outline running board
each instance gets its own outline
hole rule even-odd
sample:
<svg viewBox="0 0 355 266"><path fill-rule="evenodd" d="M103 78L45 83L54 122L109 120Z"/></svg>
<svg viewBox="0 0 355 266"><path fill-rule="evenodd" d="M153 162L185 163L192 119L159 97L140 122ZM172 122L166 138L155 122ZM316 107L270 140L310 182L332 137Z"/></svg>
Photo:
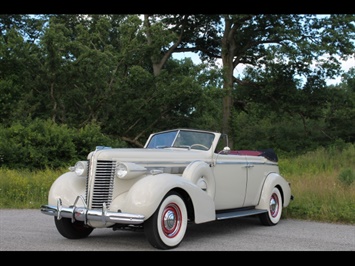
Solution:
<svg viewBox="0 0 355 266"><path fill-rule="evenodd" d="M253 209L249 210L244 210L227 212L219 213L216 214L216 220L221 220L234 218L255 215L268 212L266 211L268 210Z"/></svg>

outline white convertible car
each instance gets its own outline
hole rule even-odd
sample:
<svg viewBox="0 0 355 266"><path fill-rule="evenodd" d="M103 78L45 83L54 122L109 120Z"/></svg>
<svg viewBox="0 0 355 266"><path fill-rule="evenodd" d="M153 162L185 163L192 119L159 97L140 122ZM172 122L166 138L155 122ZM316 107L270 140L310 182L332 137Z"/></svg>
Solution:
<svg viewBox="0 0 355 266"><path fill-rule="evenodd" d="M158 249L171 249L176 247L182 242L189 223L198 224L218 220L254 215L258 216L262 224L269 226L275 225L280 221L283 208L288 206L293 197L289 183L280 175L276 155L272 149L253 151L244 150L234 151L229 149L227 135L216 132L188 129L175 129L151 134L143 148L122 148L98 147L88 155L87 160L78 162L52 184L48 197L48 204L41 206L41 213L53 216L56 228L63 237L70 239L87 238L95 228L127 229L132 230L143 229L147 239L152 246Z"/></svg>

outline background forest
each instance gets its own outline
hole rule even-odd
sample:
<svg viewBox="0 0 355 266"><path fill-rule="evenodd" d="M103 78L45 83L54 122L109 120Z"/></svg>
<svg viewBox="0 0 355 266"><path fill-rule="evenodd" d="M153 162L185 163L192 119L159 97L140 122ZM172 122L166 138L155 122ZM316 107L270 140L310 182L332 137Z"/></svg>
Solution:
<svg viewBox="0 0 355 266"><path fill-rule="evenodd" d="M183 14L146 15L130 14L100 15L48 14L42 15L0 14L0 165L9 168L43 169L63 167L83 158L98 145L121 147L142 147L151 132L180 127L211 129L229 134L230 146L234 149L274 148L277 153L292 156L335 145L355 144L355 66L343 73L340 62L355 55L355 14L334 14L326 16L291 14L226 15L206 14L189 15ZM188 52L196 53L201 59L202 64L177 55ZM326 81L341 76L341 83L328 86ZM243 73L236 71L239 66L245 67Z"/></svg>

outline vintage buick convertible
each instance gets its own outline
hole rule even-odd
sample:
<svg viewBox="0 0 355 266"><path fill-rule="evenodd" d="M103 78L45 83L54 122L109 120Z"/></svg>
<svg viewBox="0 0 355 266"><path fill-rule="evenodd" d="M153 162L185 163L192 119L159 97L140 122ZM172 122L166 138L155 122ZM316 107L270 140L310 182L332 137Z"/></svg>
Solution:
<svg viewBox="0 0 355 266"><path fill-rule="evenodd" d="M142 229L147 239L152 246L159 249L171 249L176 247L182 242L189 223L201 224L207 222L253 215L257 215L263 225L274 226L280 221L283 208L288 206L293 197L291 193L290 184L280 175L276 155L272 149L253 151L244 150L232 151L228 146L227 136L217 132L187 129L175 129L151 134L143 148L122 148L98 147L88 154L87 160L78 162L52 184L48 197L48 204L41 206L41 213L53 216L56 228L63 237L70 239L87 238L95 228L129 229L131 230Z"/></svg>

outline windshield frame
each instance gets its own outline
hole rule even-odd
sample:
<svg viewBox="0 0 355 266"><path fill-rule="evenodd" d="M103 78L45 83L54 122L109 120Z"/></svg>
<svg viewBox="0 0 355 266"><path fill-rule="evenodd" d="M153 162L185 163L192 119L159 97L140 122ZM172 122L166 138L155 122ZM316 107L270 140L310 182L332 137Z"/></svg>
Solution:
<svg viewBox="0 0 355 266"><path fill-rule="evenodd" d="M194 130L177 129L175 130L165 131L156 133L151 135L146 144L145 148L155 149L170 148L182 148L187 149L202 150L206 151L211 149L215 136L215 134L211 132Z"/></svg>

